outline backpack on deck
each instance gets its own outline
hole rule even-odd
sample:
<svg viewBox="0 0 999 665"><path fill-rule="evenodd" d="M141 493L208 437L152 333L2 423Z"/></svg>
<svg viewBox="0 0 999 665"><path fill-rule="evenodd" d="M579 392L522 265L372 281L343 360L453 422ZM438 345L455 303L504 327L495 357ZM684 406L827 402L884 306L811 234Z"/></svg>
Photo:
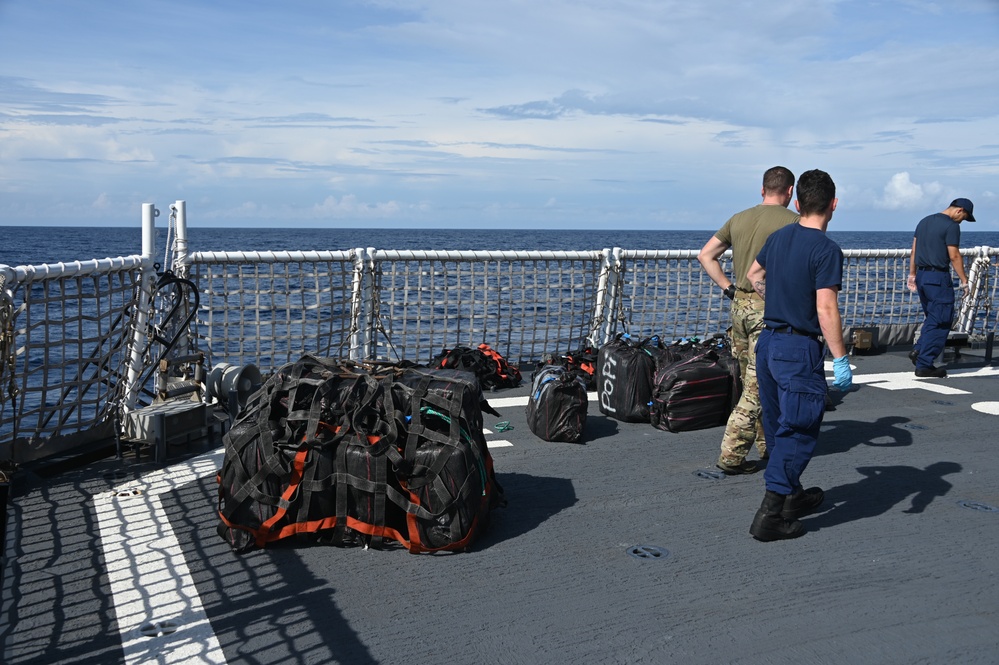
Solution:
<svg viewBox="0 0 999 665"><path fill-rule="evenodd" d="M598 352L589 346L583 346L577 350L562 354L545 354L530 378L533 382L539 371L550 365L559 365L574 373L583 380L585 386L588 391L596 390L596 371L598 359Z"/></svg>
<svg viewBox="0 0 999 665"><path fill-rule="evenodd" d="M670 361L673 356L661 344L656 336L638 341L625 334L619 334L616 338L599 348L596 378L600 411L607 416L626 422L649 422L649 405L652 395L653 376L657 365Z"/></svg>
<svg viewBox="0 0 999 665"><path fill-rule="evenodd" d="M725 345L719 345L713 340L685 353L673 362L663 364L655 371L653 394L650 406L650 421L653 426L671 432L692 431L726 424L729 415L738 398L738 365ZM736 368L733 374L733 360Z"/></svg>
<svg viewBox="0 0 999 665"><path fill-rule="evenodd" d="M483 342L475 350L469 347L457 346L450 350L444 349L431 363L432 368L446 368L470 371L476 376L482 389L510 388L518 386L522 379L519 368L510 365L503 356Z"/></svg>
<svg viewBox="0 0 999 665"><path fill-rule="evenodd" d="M575 351L570 352L565 355L566 363L567 368L575 372L584 379L587 390L596 390L596 371L598 359L598 352L592 346L583 346Z"/></svg>
<svg viewBox="0 0 999 665"><path fill-rule="evenodd" d="M397 541L413 552L466 549L488 523L488 511L502 502L502 495L482 433L481 392L473 376L463 372L447 372L445 377L435 377L433 370L410 368L380 369L378 375L361 371L358 365L308 356L277 371L251 398L225 438L226 455L219 476L219 534L237 552L287 538L306 537L309 541L337 545L383 546L384 541Z"/></svg>
<svg viewBox="0 0 999 665"><path fill-rule="evenodd" d="M536 373L526 409L526 418L531 431L540 438L547 441L577 442L581 440L586 421L588 402L585 380L578 374L559 365L547 365Z"/></svg>

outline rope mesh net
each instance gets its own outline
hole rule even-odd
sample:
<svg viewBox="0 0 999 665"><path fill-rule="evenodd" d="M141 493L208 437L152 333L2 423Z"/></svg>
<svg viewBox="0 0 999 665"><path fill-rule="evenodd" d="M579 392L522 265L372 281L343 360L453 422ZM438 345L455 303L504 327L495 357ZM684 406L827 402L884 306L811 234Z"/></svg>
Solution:
<svg viewBox="0 0 999 665"><path fill-rule="evenodd" d="M240 365L252 363L262 368L272 368L298 359L304 353L333 357L344 354L349 348L349 334L351 330L353 263L348 255L330 256L326 259L277 261L276 257L259 254L234 256L226 254L220 257L195 255L192 265L192 279L201 289L201 305L195 325L196 344L205 348L212 363L222 361Z"/></svg>
<svg viewBox="0 0 999 665"><path fill-rule="evenodd" d="M622 253L621 269L623 284L617 317L618 326L636 337L659 335L669 340L686 337L705 337L717 332L723 332L729 327L729 302L700 266L696 251L639 251L627 250ZM722 268L731 273L730 254L726 253L722 258Z"/></svg>
<svg viewBox="0 0 999 665"><path fill-rule="evenodd" d="M574 350L584 343L594 311L594 301L601 265L599 254L558 257L527 253L494 259L437 258L415 252L411 258L383 258L377 254L373 257L375 298L373 358L384 360L406 359L424 363L443 349L459 345L475 347L484 341L514 364L538 359L546 352Z"/></svg>
<svg viewBox="0 0 999 665"><path fill-rule="evenodd" d="M598 345L617 332L661 336L667 340L723 332L728 328L729 302L701 269L695 251L463 252L348 251L344 252L200 252L186 257L191 277L202 297L191 335L191 347L205 352L210 363L256 364L264 374L307 353L330 357L426 362L446 347L487 343L516 365L537 361L545 354L571 351L591 340ZM2 268L0 318L0 444L82 433L108 425L119 408L130 348L146 331L133 332L135 304L145 268L140 256L45 266ZM917 296L907 290L908 250L847 250L840 299L844 328L879 326L882 344L909 344L923 317ZM997 249L964 249L973 294L960 313L960 329L979 337L996 332ZM731 272L730 256L722 257L724 270Z"/></svg>
<svg viewBox="0 0 999 665"><path fill-rule="evenodd" d="M14 349L3 366L2 410L0 414L0 441L19 438L36 440L88 430L113 418L113 409L124 383L129 337L129 309L133 304L141 276L139 266L113 267L47 276L44 271L28 271L6 293L10 309L6 324Z"/></svg>

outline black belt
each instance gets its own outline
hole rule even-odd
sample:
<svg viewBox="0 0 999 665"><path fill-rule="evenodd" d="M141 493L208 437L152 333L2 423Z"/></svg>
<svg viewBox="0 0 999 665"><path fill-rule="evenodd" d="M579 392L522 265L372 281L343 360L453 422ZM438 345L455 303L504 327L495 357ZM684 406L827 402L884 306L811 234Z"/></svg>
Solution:
<svg viewBox="0 0 999 665"><path fill-rule="evenodd" d="M949 272L949 268L940 268L929 266L922 266L917 268L919 270L937 272Z"/></svg>
<svg viewBox="0 0 999 665"><path fill-rule="evenodd" d="M808 337L814 340L818 339L819 335L799 330L789 326L777 328L766 326L766 328L774 333L781 334L790 334Z"/></svg>

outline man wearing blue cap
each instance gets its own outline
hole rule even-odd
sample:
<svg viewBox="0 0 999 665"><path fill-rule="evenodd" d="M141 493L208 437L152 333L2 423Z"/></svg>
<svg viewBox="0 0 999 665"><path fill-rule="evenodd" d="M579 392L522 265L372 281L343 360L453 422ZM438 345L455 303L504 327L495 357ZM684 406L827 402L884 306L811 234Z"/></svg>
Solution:
<svg viewBox="0 0 999 665"><path fill-rule="evenodd" d="M954 199L946 210L923 218L917 226L910 255L909 274L907 284L910 291L918 293L925 318L921 331L918 346L909 354L916 367L915 376L925 378L944 378L947 374L944 368L934 366L935 360L944 349L953 320L955 295L950 270L951 265L959 279L963 295L967 296L969 289L962 256L959 251L960 239L960 222L965 221L975 222L972 202L966 198Z"/></svg>

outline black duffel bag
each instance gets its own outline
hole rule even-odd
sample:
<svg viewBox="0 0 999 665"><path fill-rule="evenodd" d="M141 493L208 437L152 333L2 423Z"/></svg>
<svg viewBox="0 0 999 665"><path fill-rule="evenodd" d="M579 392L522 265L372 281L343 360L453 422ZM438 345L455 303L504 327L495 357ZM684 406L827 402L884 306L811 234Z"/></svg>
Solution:
<svg viewBox="0 0 999 665"><path fill-rule="evenodd" d="M724 346L713 343L700 346L696 353L688 354L674 362L662 364L655 373L653 381L653 393L650 408L650 421L653 426L666 431L675 432L697 430L726 424L729 415L738 397L738 365Z"/></svg>
<svg viewBox="0 0 999 665"><path fill-rule="evenodd" d="M653 376L657 366L670 361L672 357L669 351L662 346L657 336L638 341L624 332L598 350L597 373L597 388L601 413L618 420L629 422L649 422L649 405L652 395Z"/></svg>
<svg viewBox="0 0 999 665"><path fill-rule="evenodd" d="M532 432L545 441L577 442L581 440L586 423L588 400L585 379L575 372L559 365L547 365L536 373L526 409L527 422Z"/></svg>

